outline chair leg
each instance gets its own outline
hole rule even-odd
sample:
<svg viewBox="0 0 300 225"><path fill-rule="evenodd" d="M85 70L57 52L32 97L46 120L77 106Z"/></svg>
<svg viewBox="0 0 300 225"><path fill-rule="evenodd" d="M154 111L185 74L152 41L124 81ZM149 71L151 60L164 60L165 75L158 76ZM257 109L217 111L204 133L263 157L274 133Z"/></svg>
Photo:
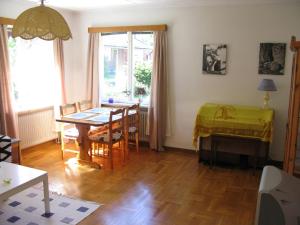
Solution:
<svg viewBox="0 0 300 225"><path fill-rule="evenodd" d="M64 137L63 126L60 122L60 126L59 124L60 128L59 135L60 139L61 151L61 157L63 161L64 159Z"/></svg>
<svg viewBox="0 0 300 225"><path fill-rule="evenodd" d="M119 150L123 153L122 154L123 159L122 162L123 167L125 165L126 157L126 150L125 145L126 147L126 142L127 141L123 140L119 142L119 146L120 144L122 148ZM120 143L121 142L123 143Z"/></svg>
<svg viewBox="0 0 300 225"><path fill-rule="evenodd" d="M109 145L108 143L108 148L110 152L110 159L111 169L113 170L114 169L113 160L113 150L111 142Z"/></svg>
<svg viewBox="0 0 300 225"><path fill-rule="evenodd" d="M135 134L136 148L136 152L139 152L139 134L137 131Z"/></svg>
<svg viewBox="0 0 300 225"><path fill-rule="evenodd" d="M125 149L127 161L129 158L129 134L126 134L125 139Z"/></svg>
<svg viewBox="0 0 300 225"><path fill-rule="evenodd" d="M64 159L64 147L65 149L64 144L64 140L62 136L61 139L61 157L63 161Z"/></svg>
<svg viewBox="0 0 300 225"><path fill-rule="evenodd" d="M99 145L101 144L97 143L94 151L95 155L98 155L99 156L100 152L99 154L100 149Z"/></svg>
<svg viewBox="0 0 300 225"><path fill-rule="evenodd" d="M89 156L91 163L93 160L93 150L94 148L93 143L90 142L88 152L89 152Z"/></svg>

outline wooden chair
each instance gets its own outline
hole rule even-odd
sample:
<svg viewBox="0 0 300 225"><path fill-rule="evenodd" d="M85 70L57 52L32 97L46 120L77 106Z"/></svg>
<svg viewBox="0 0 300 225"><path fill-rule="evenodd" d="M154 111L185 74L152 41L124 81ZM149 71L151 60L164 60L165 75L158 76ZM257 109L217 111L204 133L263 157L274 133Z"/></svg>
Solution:
<svg viewBox="0 0 300 225"><path fill-rule="evenodd" d="M20 143L20 139L12 138L8 136L0 134L0 162L2 161L13 162L11 163L21 164L21 154Z"/></svg>
<svg viewBox="0 0 300 225"><path fill-rule="evenodd" d="M83 100L77 103L78 107L78 109L80 112L93 108L93 105L91 100Z"/></svg>
<svg viewBox="0 0 300 225"><path fill-rule="evenodd" d="M62 159L64 158L65 144L65 140L70 140L74 141L77 146L77 143L78 131L74 125L65 123L61 123L61 127L60 132L61 145ZM69 104L61 105L60 108L60 115L61 117L64 116L74 113L78 112L77 105L76 103L71 103L73 104Z"/></svg>
<svg viewBox="0 0 300 225"><path fill-rule="evenodd" d="M90 131L89 134L89 139L91 140L93 147L91 147L91 154L95 156L101 156L99 157L109 158L110 162L111 169L115 168L114 167L114 163L113 148L116 143L119 143L118 148L122 150L123 152L123 164L125 160L125 120L124 116L125 112L125 109L117 109L119 110L112 111L110 112L109 119L108 129L104 131L99 132L95 131ZM102 147L102 149L97 149L97 145L95 144L100 144ZM118 118L117 122L116 118Z"/></svg>
<svg viewBox="0 0 300 225"><path fill-rule="evenodd" d="M0 162L3 161L12 162L12 150L11 143L12 141L10 137L9 136L1 135L0 133Z"/></svg>
<svg viewBox="0 0 300 225"><path fill-rule="evenodd" d="M140 112L140 108L138 103L127 108L126 109L126 115L125 119L126 129L126 147L128 150L129 146L129 140L134 138L135 139L136 151L139 152L139 128Z"/></svg>

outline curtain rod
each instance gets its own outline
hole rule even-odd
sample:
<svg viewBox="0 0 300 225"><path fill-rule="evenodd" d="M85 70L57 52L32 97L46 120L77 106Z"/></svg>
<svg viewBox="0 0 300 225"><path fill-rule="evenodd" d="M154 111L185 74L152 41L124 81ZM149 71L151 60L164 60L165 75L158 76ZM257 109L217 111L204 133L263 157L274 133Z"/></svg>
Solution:
<svg viewBox="0 0 300 225"><path fill-rule="evenodd" d="M138 31L163 31L167 30L167 25L165 24L161 24L163 25L150 25L132 26L124 26L106 27L89 27L88 29L88 33L96 33L107 32L105 33L114 32L128 32L133 31L131 32Z"/></svg>
<svg viewBox="0 0 300 225"><path fill-rule="evenodd" d="M290 47L292 51L297 51L295 50L300 48L300 41L296 41L296 37L294 36L292 36L291 40Z"/></svg>
<svg viewBox="0 0 300 225"><path fill-rule="evenodd" d="M13 25L15 21L14 19L4 17L0 17L0 24L5 25Z"/></svg>

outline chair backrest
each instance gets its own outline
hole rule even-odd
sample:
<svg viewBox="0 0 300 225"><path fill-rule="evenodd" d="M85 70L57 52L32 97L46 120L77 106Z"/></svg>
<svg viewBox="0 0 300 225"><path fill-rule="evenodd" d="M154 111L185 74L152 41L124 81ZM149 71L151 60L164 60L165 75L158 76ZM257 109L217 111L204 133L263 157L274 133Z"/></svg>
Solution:
<svg viewBox="0 0 300 225"><path fill-rule="evenodd" d="M60 116L63 116L78 112L76 103L71 103L73 104L69 104L61 105L60 108Z"/></svg>
<svg viewBox="0 0 300 225"><path fill-rule="evenodd" d="M78 104L78 108L80 112L93 108L93 105L91 100L83 100L77 103Z"/></svg>
<svg viewBox="0 0 300 225"><path fill-rule="evenodd" d="M0 134L0 161L6 161L11 162L12 158L11 157L11 150L12 152L11 143L11 138L7 136L3 135Z"/></svg>
<svg viewBox="0 0 300 225"><path fill-rule="evenodd" d="M131 106L126 108L126 128L128 129L130 127L136 127L137 130L139 128L140 112L140 108L139 104L135 104Z"/></svg>
<svg viewBox="0 0 300 225"><path fill-rule="evenodd" d="M125 110L126 109L122 108L110 112L109 122L109 126L110 142L112 138L112 134L117 132L122 133L123 138L124 137L125 129L125 120L124 116L125 114ZM116 118L118 118L117 122L116 119Z"/></svg>

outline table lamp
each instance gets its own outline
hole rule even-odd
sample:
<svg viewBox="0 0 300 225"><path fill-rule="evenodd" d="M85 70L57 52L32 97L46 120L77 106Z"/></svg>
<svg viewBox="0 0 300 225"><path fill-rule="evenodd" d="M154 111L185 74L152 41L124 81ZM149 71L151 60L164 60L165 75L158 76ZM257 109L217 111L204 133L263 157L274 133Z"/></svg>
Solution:
<svg viewBox="0 0 300 225"><path fill-rule="evenodd" d="M273 80L271 79L262 79L258 87L258 90L263 91L265 91L264 100L264 109L270 108L269 107L268 103L270 98L269 92L272 91L277 91L277 89Z"/></svg>

